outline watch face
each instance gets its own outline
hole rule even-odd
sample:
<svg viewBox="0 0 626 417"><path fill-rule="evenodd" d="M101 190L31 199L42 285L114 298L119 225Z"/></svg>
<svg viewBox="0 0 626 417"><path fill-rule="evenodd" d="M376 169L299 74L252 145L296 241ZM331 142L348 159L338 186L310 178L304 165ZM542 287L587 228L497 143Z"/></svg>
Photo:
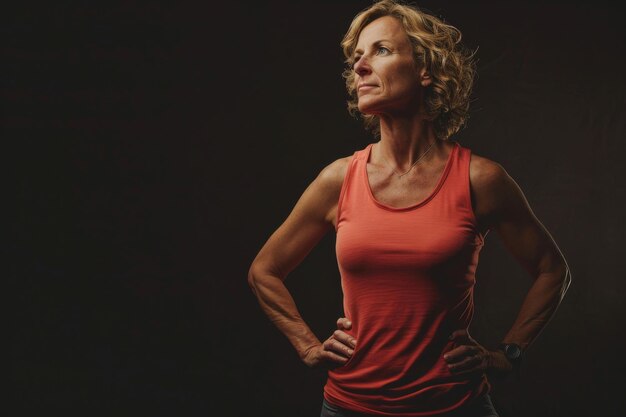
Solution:
<svg viewBox="0 0 626 417"><path fill-rule="evenodd" d="M519 346L515 344L510 344L505 346L505 352L506 356L512 359L517 359L521 354L521 350Z"/></svg>

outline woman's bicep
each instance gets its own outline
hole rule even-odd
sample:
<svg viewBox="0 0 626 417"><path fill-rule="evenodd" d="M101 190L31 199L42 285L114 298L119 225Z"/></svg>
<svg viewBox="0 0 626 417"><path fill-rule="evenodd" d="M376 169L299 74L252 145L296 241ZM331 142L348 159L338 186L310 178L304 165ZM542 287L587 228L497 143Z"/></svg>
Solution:
<svg viewBox="0 0 626 417"><path fill-rule="evenodd" d="M565 261L556 243L548 231L535 215L529 203L519 185L502 168L496 180L494 192L498 197L497 212L494 216L494 228L502 240L504 245L520 263L533 277L537 277L541 272L552 271L565 266Z"/></svg>
<svg viewBox="0 0 626 417"><path fill-rule="evenodd" d="M336 203L338 192L331 178L328 177L328 172L325 168L318 176L305 190L286 219L270 237L259 252L251 266L251 271L254 269L263 271L284 280L289 273L298 265L321 239L333 226L328 214Z"/></svg>

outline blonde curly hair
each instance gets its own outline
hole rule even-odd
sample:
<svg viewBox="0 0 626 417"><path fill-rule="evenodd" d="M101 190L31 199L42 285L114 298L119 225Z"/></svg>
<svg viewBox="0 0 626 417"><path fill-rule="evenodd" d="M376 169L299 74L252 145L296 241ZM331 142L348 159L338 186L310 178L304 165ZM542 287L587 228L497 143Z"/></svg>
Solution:
<svg viewBox="0 0 626 417"><path fill-rule="evenodd" d="M414 57L418 65L425 66L433 81L425 90L425 100L427 117L433 122L435 133L439 139L447 139L462 128L469 116L470 97L476 72L475 52L471 52L461 44L462 33L455 27L445 23L435 16L420 9L415 5L393 0L381 0L360 12L353 20L341 43L348 67L343 72L349 97L347 110L355 117L362 116L367 129L373 132L376 137L380 137L379 117L375 115L361 114L358 109L358 98L356 92L353 54L360 34L364 27L380 17L391 16L397 19L402 25L413 47Z"/></svg>

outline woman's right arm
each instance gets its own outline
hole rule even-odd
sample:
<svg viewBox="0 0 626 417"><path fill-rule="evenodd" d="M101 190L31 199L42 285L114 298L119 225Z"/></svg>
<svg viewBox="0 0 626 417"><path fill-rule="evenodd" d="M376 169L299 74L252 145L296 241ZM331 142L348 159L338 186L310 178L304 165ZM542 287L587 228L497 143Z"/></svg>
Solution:
<svg viewBox="0 0 626 417"><path fill-rule="evenodd" d="M351 356L354 345L353 338L339 329L323 345L301 317L293 299L283 282L291 271L300 264L306 256L328 231L334 228L334 219L342 183L351 157L339 159L324 168L304 192L283 224L273 233L252 262L248 275L248 283L256 296L262 309L269 318L288 339L296 350L300 358L310 367L316 367L331 363L342 364L348 361L347 356ZM349 328L344 318L338 321L339 328Z"/></svg>

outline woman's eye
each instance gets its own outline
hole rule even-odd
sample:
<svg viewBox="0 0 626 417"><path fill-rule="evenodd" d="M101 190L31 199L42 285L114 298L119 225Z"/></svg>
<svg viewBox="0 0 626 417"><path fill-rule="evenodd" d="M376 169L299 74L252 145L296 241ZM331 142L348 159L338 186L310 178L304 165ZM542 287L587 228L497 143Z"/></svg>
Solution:
<svg viewBox="0 0 626 417"><path fill-rule="evenodd" d="M388 48L380 46L376 50L376 54L379 55L385 55L391 52L390 51ZM360 60L361 56L356 56L352 59L350 67L354 68L355 64Z"/></svg>

